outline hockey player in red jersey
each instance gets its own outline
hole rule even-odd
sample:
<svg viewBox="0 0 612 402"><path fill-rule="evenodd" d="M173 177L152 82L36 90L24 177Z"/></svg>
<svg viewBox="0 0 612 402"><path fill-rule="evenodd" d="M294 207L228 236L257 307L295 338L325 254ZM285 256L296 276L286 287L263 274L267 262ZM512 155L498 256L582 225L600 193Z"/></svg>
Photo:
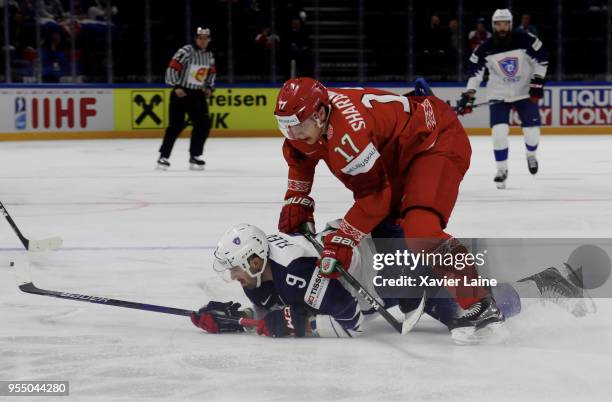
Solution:
<svg viewBox="0 0 612 402"><path fill-rule="evenodd" d="M339 229L325 237L323 254L318 264L322 273L331 277L339 277L336 264L349 268L353 248L365 234L371 233L381 223L391 220L400 220L408 248L415 251L465 253L466 247L444 231L456 201L460 183L470 164L471 150L468 138L454 111L443 101L425 92L423 96L405 96L370 88L328 89L313 78L301 77L286 81L278 94L275 110L279 128L286 138L282 149L289 167L287 191L279 222L279 231L293 234L305 223L314 226L314 200L309 196L317 163L322 159L332 172L354 195L354 203L345 215ZM453 337L481 336L502 326L504 319L487 289L482 287L467 288L461 285L448 289L466 312L452 324ZM439 276L473 279L479 276L473 266L460 270L433 266L433 270Z"/></svg>

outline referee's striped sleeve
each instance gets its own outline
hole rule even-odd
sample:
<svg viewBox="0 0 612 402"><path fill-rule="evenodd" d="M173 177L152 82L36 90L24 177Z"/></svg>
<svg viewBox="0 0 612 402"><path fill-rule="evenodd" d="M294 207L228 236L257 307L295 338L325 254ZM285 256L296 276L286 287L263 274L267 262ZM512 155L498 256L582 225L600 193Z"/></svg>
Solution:
<svg viewBox="0 0 612 402"><path fill-rule="evenodd" d="M215 86L216 72L216 68L215 61L214 57L212 53L210 53L209 60L209 71L205 81L205 87L214 90Z"/></svg>
<svg viewBox="0 0 612 402"><path fill-rule="evenodd" d="M175 53L170 62L166 70L165 81L167 85L174 86L178 85L181 81L185 73L185 71L188 66L186 65L190 54L191 45L186 45L181 48Z"/></svg>

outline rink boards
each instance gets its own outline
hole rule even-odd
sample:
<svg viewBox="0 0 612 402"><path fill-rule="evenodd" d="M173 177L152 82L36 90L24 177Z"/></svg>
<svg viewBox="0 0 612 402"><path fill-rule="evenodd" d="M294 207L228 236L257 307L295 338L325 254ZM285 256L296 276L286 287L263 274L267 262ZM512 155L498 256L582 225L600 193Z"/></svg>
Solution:
<svg viewBox="0 0 612 402"><path fill-rule="evenodd" d="M0 85L0 140L70 139L107 138L141 138L160 137L168 122L168 107L170 89L164 86L112 85L95 86L89 85ZM545 97L539 101L544 134L612 134L612 83L567 83L549 84L545 89ZM208 101L211 113L212 137L267 137L280 135L276 127L273 111L278 87L241 87L219 87ZM469 115L460 118L470 135L490 134L488 106L481 106ZM432 85L436 95L454 105L465 87L455 84ZM404 94L413 88L408 87L373 84L372 86ZM514 111L511 118L513 126L512 133L520 133L520 121ZM476 103L486 102L486 87L477 92Z"/></svg>

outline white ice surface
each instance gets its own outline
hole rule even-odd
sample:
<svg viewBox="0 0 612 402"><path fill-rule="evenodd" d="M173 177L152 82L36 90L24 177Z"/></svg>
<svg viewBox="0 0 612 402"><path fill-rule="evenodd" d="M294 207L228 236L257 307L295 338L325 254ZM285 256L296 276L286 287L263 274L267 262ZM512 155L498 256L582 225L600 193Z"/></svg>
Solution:
<svg viewBox="0 0 612 402"><path fill-rule="evenodd" d="M209 335L193 327L188 318L56 299L22 293L17 289L8 261L23 251L7 223L0 221L0 380L70 380L71 400L277 400L382 399L460 401L579 401L610 400L610 374L612 367L612 303L598 299L599 313L578 320L555 306L533 306L508 323L512 335L505 345L460 347L453 344L445 328L425 317L413 332L401 338L379 318L360 339L274 339L245 335ZM210 139L206 151L207 171L187 171L187 140L178 140L168 172L153 171L159 140L87 141L0 143L0 198L27 237L34 239L60 235L64 240L63 250L32 255L32 274L39 287L186 308L197 308L210 300L247 301L238 285L225 283L210 270L215 240L233 223L250 222L270 231L275 228L286 183L286 168L281 157L281 139ZM472 137L473 160L447 231L457 236L560 237L612 237L612 136L547 136L542 139L540 155L541 172L535 179L528 175L520 137L512 137L508 189L499 192L493 184L494 167L489 137ZM319 223L341 216L351 203L351 194L321 165L314 189Z"/></svg>

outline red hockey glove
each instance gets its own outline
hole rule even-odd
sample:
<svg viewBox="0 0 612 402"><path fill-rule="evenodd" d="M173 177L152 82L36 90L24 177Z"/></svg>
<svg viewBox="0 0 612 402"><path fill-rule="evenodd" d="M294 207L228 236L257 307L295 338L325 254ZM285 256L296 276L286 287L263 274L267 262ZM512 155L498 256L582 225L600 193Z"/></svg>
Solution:
<svg viewBox="0 0 612 402"><path fill-rule="evenodd" d="M257 331L258 335L263 335L271 337L285 337L289 336L298 337L305 337L307 316L305 311L302 308L298 307L287 306L282 309L269 312L259 323L257 327Z"/></svg>
<svg viewBox="0 0 612 402"><path fill-rule="evenodd" d="M544 79L541 77L536 75L532 79L530 83L530 87L529 92L530 98L533 103L537 103L543 96Z"/></svg>
<svg viewBox="0 0 612 402"><path fill-rule="evenodd" d="M311 232L315 233L313 211L314 213L314 200L310 197L305 195L303 196L295 196L287 198L281 212L278 227L279 231L288 234L298 233L301 225L305 223L311 226Z"/></svg>
<svg viewBox="0 0 612 402"><path fill-rule="evenodd" d="M335 268L338 264L348 271L351 263L353 252L353 248L359 243L354 238L341 229L339 229L326 235L323 243L324 249L319 260L318 265L322 275L328 278L337 278L341 276L341 273Z"/></svg>
<svg viewBox="0 0 612 402"><path fill-rule="evenodd" d="M219 326L212 315L207 313L201 314L194 312L193 311L190 317L193 324L197 327L209 333L219 333L220 331Z"/></svg>

